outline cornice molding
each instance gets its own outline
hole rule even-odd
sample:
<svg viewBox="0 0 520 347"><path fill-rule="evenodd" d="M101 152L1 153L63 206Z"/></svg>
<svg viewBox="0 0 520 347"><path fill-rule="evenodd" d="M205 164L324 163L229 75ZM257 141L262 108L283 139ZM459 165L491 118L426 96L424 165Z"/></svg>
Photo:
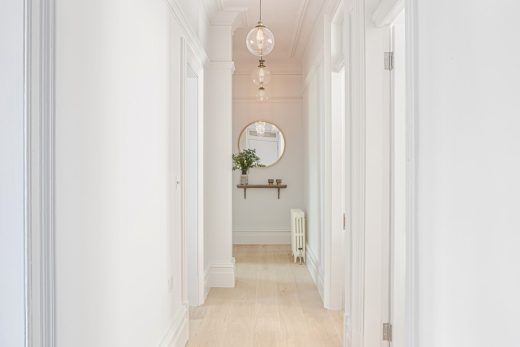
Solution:
<svg viewBox="0 0 520 347"><path fill-rule="evenodd" d="M274 76L302 76L302 74L300 70L283 69L271 69L271 74ZM251 68L247 68L241 67L236 69L234 75L239 76L250 76L252 71L255 67L252 66Z"/></svg>
<svg viewBox="0 0 520 347"><path fill-rule="evenodd" d="M173 14L183 29L186 39L187 43L190 47L194 53L203 64L208 61L208 56L204 47L199 38L195 33L188 20L186 15L183 10L178 0L165 0Z"/></svg>
<svg viewBox="0 0 520 347"><path fill-rule="evenodd" d="M300 41L300 39L302 28L303 22L306 15L309 2L309 0L304 0L300 9L298 18L297 25L292 41L291 46L291 51L290 56L291 58L295 56L296 49Z"/></svg>
<svg viewBox="0 0 520 347"><path fill-rule="evenodd" d="M335 14L342 4L343 0L324 0L321 5L319 13L311 27L308 37L304 37L307 39L300 38L296 51L296 55L301 56L306 55L309 44L313 39L312 35L315 27L321 23L322 26L326 17L333 18Z"/></svg>
<svg viewBox="0 0 520 347"><path fill-rule="evenodd" d="M273 75L302 75L302 66L299 64L292 64L288 63L278 64L275 63L271 64L268 63L267 66L270 70ZM237 67L234 75L250 75L253 70L257 68L258 63L237 63Z"/></svg>
<svg viewBox="0 0 520 347"><path fill-rule="evenodd" d="M304 56L307 52L308 45L313 40L313 36L314 30L318 24L323 22L324 10L326 6L327 1L339 1L337 0L323 0L320 7L319 13L316 17L314 21L310 26L310 30L304 40L302 35L300 39L296 48L296 55L300 56Z"/></svg>
<svg viewBox="0 0 520 347"><path fill-rule="evenodd" d="M210 18L210 25L217 27L222 26L227 27L231 27L233 33L238 27L247 27L247 17L246 15L247 11L247 7L230 7L217 12Z"/></svg>

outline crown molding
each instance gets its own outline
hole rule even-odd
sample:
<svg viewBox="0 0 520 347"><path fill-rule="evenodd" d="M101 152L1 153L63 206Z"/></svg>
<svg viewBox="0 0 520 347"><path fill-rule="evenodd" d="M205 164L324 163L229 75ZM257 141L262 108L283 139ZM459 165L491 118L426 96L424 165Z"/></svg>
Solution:
<svg viewBox="0 0 520 347"><path fill-rule="evenodd" d="M204 65L208 60L208 56L205 49L198 36L190 25L186 15L183 10L178 0L165 0L169 6L171 11L183 29L186 40L188 44L194 53L201 61Z"/></svg>
<svg viewBox="0 0 520 347"><path fill-rule="evenodd" d="M304 36L300 37L300 39L296 48L295 56L302 56L306 55L309 44L313 39L314 29L328 17L333 18L338 9L342 6L343 0L325 0L322 1L318 16L315 19L310 28L309 34L305 38L307 39L303 40Z"/></svg>
<svg viewBox="0 0 520 347"><path fill-rule="evenodd" d="M307 34L304 36L301 35L296 47L295 55L303 57L307 52L307 48L309 44L313 39L313 35L316 27L322 21L324 13L324 9L326 4L328 0L323 0L321 3L320 8L316 17L312 23L309 27L308 33L304 31L304 28L302 28L302 32Z"/></svg>
<svg viewBox="0 0 520 347"><path fill-rule="evenodd" d="M233 33L236 29L247 26L247 7L231 7L229 8L225 8L217 12L211 17L210 22L210 26L224 26L231 27Z"/></svg>
<svg viewBox="0 0 520 347"><path fill-rule="evenodd" d="M297 46L300 41L300 40L302 29L303 22L307 12L309 1L310 0L304 0L301 7L300 8L296 29L293 35L293 39L292 39L290 56L291 58L295 56Z"/></svg>
<svg viewBox="0 0 520 347"><path fill-rule="evenodd" d="M276 76L302 76L302 75L301 71L285 70L271 70L271 75ZM236 69L234 75L237 76L250 76L252 71L255 67L252 67L249 69L240 68L242 69Z"/></svg>
<svg viewBox="0 0 520 347"><path fill-rule="evenodd" d="M272 64L267 63L267 67L271 70L272 75L302 75L302 67L298 64ZM235 71L235 75L250 75L252 70L257 69L257 63L253 64L254 63L238 63Z"/></svg>

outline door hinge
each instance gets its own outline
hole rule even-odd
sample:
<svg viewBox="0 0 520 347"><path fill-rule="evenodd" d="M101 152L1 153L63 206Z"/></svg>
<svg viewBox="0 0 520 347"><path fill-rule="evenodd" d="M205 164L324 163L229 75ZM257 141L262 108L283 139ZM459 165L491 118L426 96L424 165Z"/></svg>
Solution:
<svg viewBox="0 0 520 347"><path fill-rule="evenodd" d="M346 213L343 213L343 230L346 230Z"/></svg>
<svg viewBox="0 0 520 347"><path fill-rule="evenodd" d="M392 324L390 323L383 323L383 341L387 341L391 342L392 340Z"/></svg>
<svg viewBox="0 0 520 347"><path fill-rule="evenodd" d="M384 55L384 64L385 70L393 70L394 66L394 53L392 52L385 52Z"/></svg>

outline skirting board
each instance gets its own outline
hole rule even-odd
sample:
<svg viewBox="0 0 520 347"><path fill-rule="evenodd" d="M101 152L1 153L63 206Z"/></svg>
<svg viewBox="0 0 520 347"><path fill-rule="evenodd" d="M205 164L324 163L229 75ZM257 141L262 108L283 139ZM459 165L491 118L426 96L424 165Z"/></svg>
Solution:
<svg viewBox="0 0 520 347"><path fill-rule="evenodd" d="M204 280L204 302L205 302L208 296L210 289L210 288L208 280L209 272L209 268L207 268L205 269Z"/></svg>
<svg viewBox="0 0 520 347"><path fill-rule="evenodd" d="M233 244L240 245L265 244L291 244L291 231L233 231Z"/></svg>
<svg viewBox="0 0 520 347"><path fill-rule="evenodd" d="M178 313L175 317L170 327L164 336L159 345L159 347L184 347L188 341L189 335L189 321L188 310L186 306L182 306Z"/></svg>
<svg viewBox="0 0 520 347"><path fill-rule="evenodd" d="M345 312L343 316L343 321L344 343L345 346L351 346L352 344L352 331L351 327L352 327L350 315L349 314Z"/></svg>
<svg viewBox="0 0 520 347"><path fill-rule="evenodd" d="M307 244L306 251L306 262L307 268L312 278L318 289L320 295L323 301L324 294L323 296L324 290L323 292L324 284L323 275L320 271L319 261L313 251L312 251Z"/></svg>
<svg viewBox="0 0 520 347"><path fill-rule="evenodd" d="M235 266L234 262L226 264L213 264L208 267L205 277L206 277L206 290L209 291L209 288L216 287L231 288L235 287Z"/></svg>

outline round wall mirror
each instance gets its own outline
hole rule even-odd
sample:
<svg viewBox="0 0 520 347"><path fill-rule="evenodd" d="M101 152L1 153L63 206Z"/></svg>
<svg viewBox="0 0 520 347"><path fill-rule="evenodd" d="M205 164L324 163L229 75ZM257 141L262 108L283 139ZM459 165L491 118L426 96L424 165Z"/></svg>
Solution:
<svg viewBox="0 0 520 347"><path fill-rule="evenodd" d="M257 121L247 125L240 134L238 146L240 151L247 149L254 149L260 159L260 163L267 167L273 165L280 160L284 153L285 149L285 141L284 136L280 129L274 124L264 121Z"/></svg>

